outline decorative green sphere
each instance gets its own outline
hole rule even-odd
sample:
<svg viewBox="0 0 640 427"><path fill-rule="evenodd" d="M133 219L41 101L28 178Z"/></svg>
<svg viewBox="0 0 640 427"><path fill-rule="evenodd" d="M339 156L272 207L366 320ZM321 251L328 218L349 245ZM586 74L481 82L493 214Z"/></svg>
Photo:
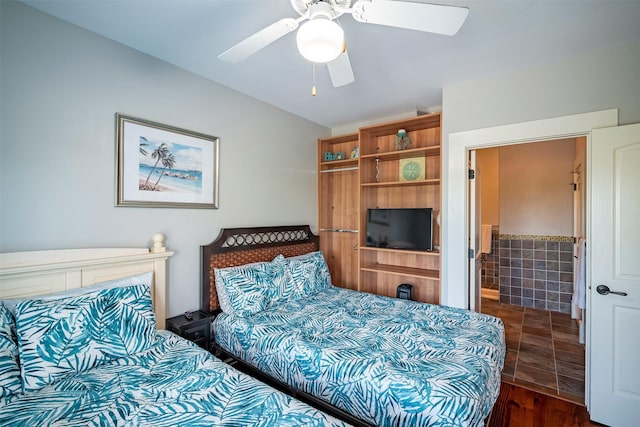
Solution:
<svg viewBox="0 0 640 427"><path fill-rule="evenodd" d="M421 167L417 162L411 161L405 164L402 171L403 176L405 180L411 181L415 180L419 178L421 174Z"/></svg>

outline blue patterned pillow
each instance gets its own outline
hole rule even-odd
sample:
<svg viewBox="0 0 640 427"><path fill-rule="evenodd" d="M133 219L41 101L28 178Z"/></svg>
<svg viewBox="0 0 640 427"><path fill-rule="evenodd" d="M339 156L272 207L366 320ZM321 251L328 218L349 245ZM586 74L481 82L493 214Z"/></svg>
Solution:
<svg viewBox="0 0 640 427"><path fill-rule="evenodd" d="M273 260L272 265L271 286L272 288L271 297L269 301L269 305L276 303L276 302L289 300L297 298L297 290L294 285L288 263L283 255L279 255Z"/></svg>
<svg viewBox="0 0 640 427"><path fill-rule="evenodd" d="M74 288L54 293L42 295L38 295L37 299L42 300L58 300L67 297L82 295L100 289L109 288L130 286L132 285L143 284L151 285L153 278L153 272L147 272L141 274L130 276L109 281L96 283L88 286L78 288ZM3 300L4 305L8 308L11 313L15 316L15 306L19 303L28 299L33 299L37 297L27 297L25 298L7 299Z"/></svg>
<svg viewBox="0 0 640 427"><path fill-rule="evenodd" d="M294 257L284 258L284 262L288 268L289 274L290 286L294 289L292 292L292 298L297 299L317 292L321 290L332 286L330 274L328 267L321 251L318 251Z"/></svg>
<svg viewBox="0 0 640 427"><path fill-rule="evenodd" d="M0 300L0 398L7 397L22 392L22 386L19 362L19 353L14 332L15 324L13 316Z"/></svg>
<svg viewBox="0 0 640 427"><path fill-rule="evenodd" d="M246 265L214 269L216 288L221 308L225 313L244 317L264 310L274 294L272 283L272 262L259 262Z"/></svg>
<svg viewBox="0 0 640 427"><path fill-rule="evenodd" d="M113 359L130 355L148 349L155 341L155 320L149 286L145 283L131 286L101 289L81 295L54 300L29 299L19 303L15 308L15 315L20 361L22 372L22 387L25 392L38 389L72 372L81 372Z"/></svg>

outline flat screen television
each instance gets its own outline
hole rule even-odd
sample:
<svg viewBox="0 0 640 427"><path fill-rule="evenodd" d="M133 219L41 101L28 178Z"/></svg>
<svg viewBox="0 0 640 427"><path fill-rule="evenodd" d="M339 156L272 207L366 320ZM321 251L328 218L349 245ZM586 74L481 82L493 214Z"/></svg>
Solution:
<svg viewBox="0 0 640 427"><path fill-rule="evenodd" d="M384 209L376 208L367 210L366 233L366 246L417 251L432 251L433 216L433 208L394 208Z"/></svg>

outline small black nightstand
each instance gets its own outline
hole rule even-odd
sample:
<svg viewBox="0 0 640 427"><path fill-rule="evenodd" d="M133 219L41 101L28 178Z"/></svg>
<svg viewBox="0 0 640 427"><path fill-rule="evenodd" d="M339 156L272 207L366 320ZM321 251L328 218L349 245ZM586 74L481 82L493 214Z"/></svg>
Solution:
<svg viewBox="0 0 640 427"><path fill-rule="evenodd" d="M192 314L192 320L187 320L184 315L175 316L166 320L166 329L184 338L193 342L206 350L212 351L213 339L212 323L216 316L214 313L206 313L202 311L194 311Z"/></svg>

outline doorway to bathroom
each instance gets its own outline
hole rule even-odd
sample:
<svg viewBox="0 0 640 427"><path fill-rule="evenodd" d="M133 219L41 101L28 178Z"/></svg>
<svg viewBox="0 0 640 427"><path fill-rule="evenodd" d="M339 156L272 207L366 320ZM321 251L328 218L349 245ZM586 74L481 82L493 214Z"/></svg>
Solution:
<svg viewBox="0 0 640 427"><path fill-rule="evenodd" d="M583 263L578 264L577 243L586 233L585 213L586 193L582 187L586 161L586 137L561 139L480 149L475 151L480 201L481 221L481 311L501 318L505 324L507 348L503 380L583 404L585 400L585 350L581 333L581 306L578 293L573 289Z"/></svg>

